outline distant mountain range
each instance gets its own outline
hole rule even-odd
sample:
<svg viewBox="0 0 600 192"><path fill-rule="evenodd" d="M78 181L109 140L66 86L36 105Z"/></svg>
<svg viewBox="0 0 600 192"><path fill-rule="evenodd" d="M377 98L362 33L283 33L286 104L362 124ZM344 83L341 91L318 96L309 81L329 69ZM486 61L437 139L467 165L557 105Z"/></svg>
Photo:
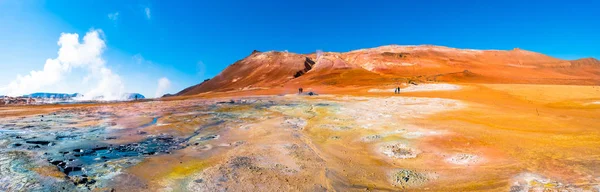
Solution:
<svg viewBox="0 0 600 192"><path fill-rule="evenodd" d="M43 98L52 99L50 98L59 99L65 99L77 97L82 96L84 96L78 93L69 94L61 93L34 93L32 94L22 96L24 97L39 98Z"/></svg>
<svg viewBox="0 0 600 192"><path fill-rule="evenodd" d="M144 99L145 99L145 96L141 94L137 93L127 93L126 95L128 96L124 97L128 100Z"/></svg>
<svg viewBox="0 0 600 192"><path fill-rule="evenodd" d="M22 97L32 98L41 99L55 99L68 100L79 97L83 97L84 95L83 94L75 93L71 94L61 93L45 93L41 92L39 93L35 93L27 95L23 95ZM141 94L137 93L125 93L122 98L124 98L124 100L128 100L145 99L145 96ZM101 97L99 98L94 98L97 99L102 99Z"/></svg>

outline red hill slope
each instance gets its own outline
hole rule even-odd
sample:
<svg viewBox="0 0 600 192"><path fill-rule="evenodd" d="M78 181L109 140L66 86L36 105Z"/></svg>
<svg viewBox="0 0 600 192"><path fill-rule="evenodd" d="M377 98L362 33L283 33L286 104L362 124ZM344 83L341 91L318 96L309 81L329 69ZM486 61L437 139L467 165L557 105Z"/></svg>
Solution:
<svg viewBox="0 0 600 192"><path fill-rule="evenodd" d="M357 50L344 53L328 52L324 53L300 54L273 51L265 52L256 51L247 57L234 63L214 78L181 91L178 95L194 95L199 93L255 90L291 90L300 87L327 87L331 88L350 87L367 87L388 85L411 81L418 82L466 82L489 83L518 83L600 85L600 61L590 58L569 61L551 57L538 53L517 49L508 51L496 50L481 50L459 49L437 46L403 46L391 45L374 48Z"/></svg>

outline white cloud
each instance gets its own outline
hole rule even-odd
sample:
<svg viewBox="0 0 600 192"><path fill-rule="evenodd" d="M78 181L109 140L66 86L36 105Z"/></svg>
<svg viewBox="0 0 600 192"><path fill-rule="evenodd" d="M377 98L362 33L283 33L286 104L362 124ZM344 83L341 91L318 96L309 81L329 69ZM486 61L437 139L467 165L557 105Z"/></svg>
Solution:
<svg viewBox="0 0 600 192"><path fill-rule="evenodd" d="M144 61L145 63L145 61L144 57L140 54L134 54L136 55L132 56L132 58L137 65L139 65L143 63Z"/></svg>
<svg viewBox="0 0 600 192"><path fill-rule="evenodd" d="M55 85L62 84L72 85L72 83L65 81L73 69L87 69L88 74L81 82L88 83L96 81L97 85L86 93L84 95L86 99L101 98L105 100L116 100L122 98L124 91L124 86L119 75L115 74L105 65L105 61L101 57L106 47L105 41L101 38L102 34L102 30L90 30L83 38L83 42L80 42L78 33L62 33L57 44L60 46L57 58L53 58L47 59L42 70L32 71L26 76L17 75L17 78L4 87L0 88L0 93L11 96L19 96L32 93Z"/></svg>
<svg viewBox="0 0 600 192"><path fill-rule="evenodd" d="M145 14L148 20L149 19L151 18L151 11L149 7L146 7L144 10Z"/></svg>
<svg viewBox="0 0 600 192"><path fill-rule="evenodd" d="M316 50L316 60L317 60L323 55L323 51L321 50Z"/></svg>
<svg viewBox="0 0 600 192"><path fill-rule="evenodd" d="M198 76L202 78L203 78L206 72L206 65L201 61L199 61L196 66L197 73L195 74Z"/></svg>
<svg viewBox="0 0 600 192"><path fill-rule="evenodd" d="M158 84L157 89L155 94L155 98L158 98L163 96L170 87L171 86L171 82L165 77L163 77L158 80Z"/></svg>
<svg viewBox="0 0 600 192"><path fill-rule="evenodd" d="M108 68L103 67L92 71L94 76L99 77L97 86L83 95L85 99L94 99L100 97L104 100L124 100L126 96L124 92L125 88L119 75L114 73Z"/></svg>
<svg viewBox="0 0 600 192"><path fill-rule="evenodd" d="M110 13L108 14L108 18L113 21L117 21L119 17L119 12L114 12L116 13Z"/></svg>

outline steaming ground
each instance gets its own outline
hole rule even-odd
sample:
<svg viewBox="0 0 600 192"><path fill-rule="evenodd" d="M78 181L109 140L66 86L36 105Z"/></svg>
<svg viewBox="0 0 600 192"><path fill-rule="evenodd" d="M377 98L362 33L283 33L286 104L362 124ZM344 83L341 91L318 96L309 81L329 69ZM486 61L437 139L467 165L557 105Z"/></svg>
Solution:
<svg viewBox="0 0 600 192"><path fill-rule="evenodd" d="M14 97L18 97L38 92L51 92L80 93L83 95L77 98L78 102L85 101L119 101L128 100L125 83L122 77L110 68L103 56L104 52L107 47L104 38L104 34L102 30L98 29L90 29L81 39L78 33L62 33L57 42L58 47L58 55L54 58L48 58L43 65L25 75L17 74L14 80L5 85L0 85L0 95ZM154 97L159 98L163 96L166 92L170 90L171 83L168 78L163 77L158 80ZM143 62L142 57L136 54L138 62ZM141 81L139 78L134 81ZM150 97L151 95L145 94Z"/></svg>
<svg viewBox="0 0 600 192"><path fill-rule="evenodd" d="M448 85L441 87L452 87L452 91L437 91L439 87L397 95L392 92L370 93L366 96L325 95L315 96L276 96L125 103L71 107L65 106L50 106L31 109L19 107L1 108L0 133L0 182L0 190L12 191L49 189L54 190L178 191L469 191L594 191L600 188L599 150L600 140L600 108L588 103L599 101L597 88L584 86L563 87L558 86L502 85ZM550 93L555 90L571 90L582 94L534 94L539 92ZM79 167L82 171L69 171L68 167Z"/></svg>

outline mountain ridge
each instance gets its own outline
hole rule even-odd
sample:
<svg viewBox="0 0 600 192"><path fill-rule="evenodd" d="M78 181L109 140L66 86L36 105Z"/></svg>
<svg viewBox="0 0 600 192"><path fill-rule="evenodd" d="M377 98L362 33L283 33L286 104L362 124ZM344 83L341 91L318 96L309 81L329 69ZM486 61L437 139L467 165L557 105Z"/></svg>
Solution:
<svg viewBox="0 0 600 192"><path fill-rule="evenodd" d="M395 45L387 45L378 47L354 50L346 52L319 52L303 54L275 51L260 52L255 50L248 56L237 61L225 69L218 75L211 79L185 89L176 95L182 96L213 92L249 91L254 90L280 89L291 90L301 87L365 87L404 83L411 81L417 82L512 83L600 85L600 61L594 58L585 58L574 60L565 60L556 58L539 53L516 48L511 50L486 50L464 49L430 45L407 46Z"/></svg>

